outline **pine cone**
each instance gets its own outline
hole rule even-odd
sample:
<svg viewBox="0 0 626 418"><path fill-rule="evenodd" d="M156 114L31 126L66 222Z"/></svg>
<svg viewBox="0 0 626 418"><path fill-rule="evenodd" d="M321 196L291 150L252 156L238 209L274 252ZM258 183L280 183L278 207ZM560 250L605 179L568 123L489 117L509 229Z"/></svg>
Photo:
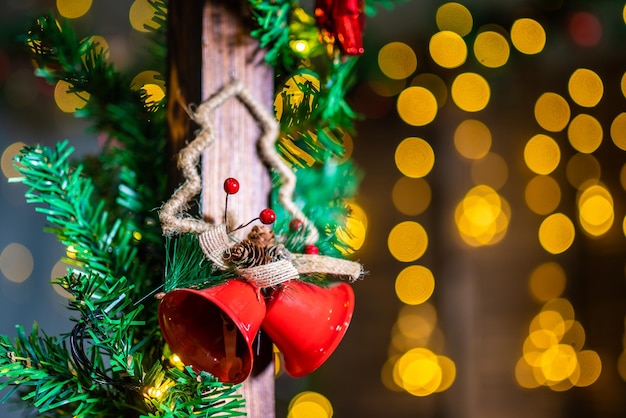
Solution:
<svg viewBox="0 0 626 418"><path fill-rule="evenodd" d="M224 257L226 261L229 261L238 266L243 267L252 267L269 263L271 261L271 257L268 253L267 248L259 246L250 240L247 239L233 245L226 253Z"/></svg>
<svg viewBox="0 0 626 418"><path fill-rule="evenodd" d="M248 235L248 240L253 242L260 247L264 247L273 246L275 242L275 235L273 230L264 225L255 225L251 230Z"/></svg>
<svg viewBox="0 0 626 418"><path fill-rule="evenodd" d="M291 255L289 251L281 244L277 244L279 245L274 245L270 247L267 247L267 251L268 255L272 261L289 260Z"/></svg>

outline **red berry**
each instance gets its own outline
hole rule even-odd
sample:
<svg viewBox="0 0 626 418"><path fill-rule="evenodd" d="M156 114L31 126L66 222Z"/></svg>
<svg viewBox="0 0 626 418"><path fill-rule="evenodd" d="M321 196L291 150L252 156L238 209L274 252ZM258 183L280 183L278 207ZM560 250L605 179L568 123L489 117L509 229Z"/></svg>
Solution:
<svg viewBox="0 0 626 418"><path fill-rule="evenodd" d="M303 226L303 222L299 219L292 219L289 224L289 229L295 232L299 232L302 228Z"/></svg>
<svg viewBox="0 0 626 418"><path fill-rule="evenodd" d="M230 177L232 178L227 178L224 182L224 191L228 194L236 194L239 190L240 185L237 179Z"/></svg>
<svg viewBox="0 0 626 418"><path fill-rule="evenodd" d="M319 249L316 245L312 244L307 244L304 249L304 253L307 254L319 254Z"/></svg>
<svg viewBox="0 0 626 418"><path fill-rule="evenodd" d="M274 223L276 219L276 215L274 211L271 209L267 208L263 210L262 210L259 215L259 219L263 224L268 225Z"/></svg>

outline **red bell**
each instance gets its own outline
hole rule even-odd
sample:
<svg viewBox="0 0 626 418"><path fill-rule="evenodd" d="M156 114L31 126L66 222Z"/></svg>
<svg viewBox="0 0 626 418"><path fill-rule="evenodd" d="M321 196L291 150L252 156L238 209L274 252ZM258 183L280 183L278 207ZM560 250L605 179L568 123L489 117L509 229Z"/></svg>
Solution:
<svg viewBox="0 0 626 418"><path fill-rule="evenodd" d="M223 284L200 290L192 289L177 289L166 294L160 303L158 316L162 334L173 352L178 355L183 363L199 370L207 371L223 382L240 383L248 377L253 367L253 352L252 345L266 311L264 300L258 294L256 288L242 280L230 280Z"/></svg>
<svg viewBox="0 0 626 418"><path fill-rule="evenodd" d="M354 294L351 286L342 282L322 287L293 280L285 283L271 294L267 301L267 311L262 327L283 354L286 372L290 375L296 377L304 376L314 371L326 361L334 351L347 331L354 309Z"/></svg>

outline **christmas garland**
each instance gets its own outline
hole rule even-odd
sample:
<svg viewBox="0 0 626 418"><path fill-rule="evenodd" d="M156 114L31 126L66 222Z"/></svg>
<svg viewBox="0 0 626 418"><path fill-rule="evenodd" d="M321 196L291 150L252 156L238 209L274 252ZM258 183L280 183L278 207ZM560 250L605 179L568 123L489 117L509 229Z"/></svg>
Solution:
<svg viewBox="0 0 626 418"><path fill-rule="evenodd" d="M68 307L76 313L74 329L62 337L49 337L35 324L29 334L18 325L16 339L0 334L0 391L8 388L2 402L16 392L43 415L87 417L92 416L241 416L244 400L235 392L237 385L220 382L216 377L181 364L166 348L154 314L165 292L181 288L203 288L228 282L234 274L216 267L197 244L197 237L187 234L165 240L154 211L166 198L165 99L153 102L144 89L130 89L130 78L116 70L106 59L106 53L90 36L80 41L68 23L47 15L38 18L23 39L36 63L36 74L52 83L63 80L72 86L70 92L90 94L89 103L74 115L92 120L95 131L108 133L109 140L98 157L87 157L81 162L71 162L73 148L64 140L52 148L40 145L25 148L14 160L21 177L16 180L29 186L25 198L47 217L49 228L68 249L69 272L55 281L72 295ZM337 38L332 22L338 19L331 2L319 2L326 10L325 24L318 24L293 1L249 1L258 27L252 33L268 51L267 60L276 70L277 86L300 74L314 74L321 84L303 83L297 87L311 98L294 105L284 93L277 151L290 162L297 178L293 200L313 226L322 233L316 244L320 253L338 257L350 249L335 236L337 228L344 225L347 212L344 200L354 195L358 179L349 161L338 166L334 157L342 154L341 140L344 128L350 131L355 114L344 99L353 80L352 71L358 59L333 44ZM271 201L278 220L273 229L290 252L303 253L307 244L303 228L290 221L279 192L282 178L275 174ZM154 57L157 69L165 62L163 42L167 13L165 1L150 0L155 10ZM297 48L297 41L306 37L314 44L307 54ZM351 17L362 22L362 3ZM313 160L304 159L292 146L305 151ZM392 1L378 1L379 5L390 6ZM301 371L294 365L291 370L297 375ZM325 283L312 276L318 285Z"/></svg>

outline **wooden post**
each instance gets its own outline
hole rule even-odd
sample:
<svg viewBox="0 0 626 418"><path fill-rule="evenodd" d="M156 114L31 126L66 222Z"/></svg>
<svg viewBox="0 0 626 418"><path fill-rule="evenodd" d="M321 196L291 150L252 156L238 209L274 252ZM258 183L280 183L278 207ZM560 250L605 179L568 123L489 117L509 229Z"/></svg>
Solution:
<svg viewBox="0 0 626 418"><path fill-rule="evenodd" d="M192 138L185 118L172 108L179 106L178 101L198 104L210 97L234 77L240 80L257 100L271 110L273 102L273 69L264 63L264 56L257 43L250 35L249 2L242 0L182 0L169 2L170 33L170 72L168 121L173 150L180 149L181 141L173 139L184 134ZM258 123L238 99L231 98L213 113L215 143L204 153L202 161L202 215L208 221L220 223L224 215L224 200L223 181L229 177L237 178L241 185L239 193L229 199L229 218L239 225L258 217L260 211L268 206L271 183L268 171L258 156L257 141L261 132ZM271 341L261 333L260 346L252 376L242 384L241 393L246 400L246 414L252 418L270 418L275 416L273 355Z"/></svg>

